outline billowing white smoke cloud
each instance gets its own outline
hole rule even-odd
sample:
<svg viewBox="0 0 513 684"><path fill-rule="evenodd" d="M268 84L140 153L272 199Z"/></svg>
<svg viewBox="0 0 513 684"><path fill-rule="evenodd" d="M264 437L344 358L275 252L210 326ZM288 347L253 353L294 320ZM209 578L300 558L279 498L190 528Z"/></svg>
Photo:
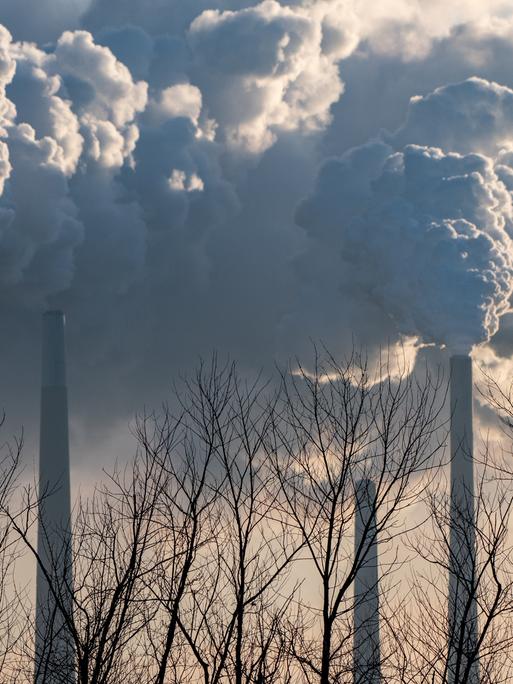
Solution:
<svg viewBox="0 0 513 684"><path fill-rule="evenodd" d="M411 0L387 0L372 3L362 0L281 0L280 5L296 10L300 8L311 13L320 10L330 16L326 20L325 43L329 42L334 36L339 41L342 36L351 43L355 38L364 40L374 52L386 57L399 54L403 60L419 60L426 56L436 42L450 34L455 28L471 24L482 30L491 25L495 34L502 29L497 24L501 22L507 23L513 14L510 0L455 0L449 3L442 0L431 0L427 2L418 2ZM120 27L129 24L140 26L153 35L162 34L162 26L173 27L179 32L188 26L192 20L204 10L216 8L222 11L235 11L253 6L252 0L218 0L214 3L207 0L189 0L183 3L171 2L164 4L159 0L145 0L144 4L137 0L93 0L91 8L85 18L86 23L95 29L106 26Z"/></svg>
<svg viewBox="0 0 513 684"><path fill-rule="evenodd" d="M27 124L19 124L9 130L9 150L13 168L6 200L13 209L12 220L0 238L0 258L2 262L2 282L7 285L20 285L20 291L31 301L36 301L40 307L48 295L61 291L71 283L73 275L74 251L82 238L82 227L77 217L76 207L69 195L67 179L60 166L58 145L50 138L37 139L33 128Z"/></svg>
<svg viewBox="0 0 513 684"><path fill-rule="evenodd" d="M173 118L180 117L189 118L197 127L202 108L202 94L199 88L188 83L182 83L167 87L160 91L157 101L152 102L151 112L155 118L160 123Z"/></svg>
<svg viewBox="0 0 513 684"><path fill-rule="evenodd" d="M54 22L25 21L12 0L6 0L15 40L0 28L0 301L13 322L38 320L23 304L62 306L69 312L71 348L82 393L94 393L96 411L110 415L110 404L141 405L145 385L160 399L168 378L217 346L253 368L282 353L286 357L310 347L310 339L323 339L335 354L348 350L355 338L372 350L400 340L411 355L418 340L464 349L491 336L511 297L511 201L513 158L509 136L512 91L496 84L484 68L513 35L511 14L495 0L417 3L401 0L370 4L359 0L192 0L163 3L159 0L92 0L90 11L77 0ZM383 122L393 130L403 121L408 98L417 92L425 95L412 101L403 127L326 165L314 192L297 214L304 231L294 225L294 209L311 188L320 159L375 136ZM391 62L411 68L413 87L389 75L403 96L382 107L378 94L382 77ZM449 48L469 70L486 77L439 89L453 64ZM430 83L422 81L423 65L442 45L446 69L433 65ZM58 0L34 4L34 18L62 6ZM375 80L359 76L358 66L374 60ZM346 106L357 94L361 104L343 117ZM35 38L39 44L19 42L19 38Z"/></svg>
<svg viewBox="0 0 513 684"><path fill-rule="evenodd" d="M34 90L47 105L44 123L56 134L55 138L45 135L38 138L32 124L17 121L17 110L7 91L16 77L19 56L18 47L12 44L10 34L3 28L0 32L0 92L1 132L3 140L0 144L0 189L3 196L0 202L0 250L2 298L8 293L21 296L25 301L42 303L49 294L61 291L70 284L73 273L73 254L82 237L82 227L78 219L75 205L70 197L66 175L67 165L65 152L67 133L61 128L64 138L64 148L60 144L58 130L51 126L61 115L68 123L73 116L67 106L54 96L58 81L45 82L43 71L38 67L30 75L35 85ZM27 76L20 58L21 79ZM39 58L38 51L28 46ZM60 102L64 109L58 110Z"/></svg>
<svg viewBox="0 0 513 684"><path fill-rule="evenodd" d="M80 131L79 120L72 110L70 102L61 96L62 80L60 76L49 72L53 66L53 57L31 44L12 44L10 53L15 65L15 73L9 87L9 96L16 108L16 121L30 124L38 138L46 138L54 142L54 161L66 176L71 176L76 171L78 162L82 154L84 141Z"/></svg>
<svg viewBox="0 0 513 684"><path fill-rule="evenodd" d="M464 26L473 26L481 32L492 26L495 35L510 25L513 17L513 9L509 0L458 0L448 3L443 0L430 0L430 2L414 2L410 0L389 0L379 3L370 3L359 0L354 0L351 4L360 22L361 37L366 40L372 50L384 57L399 55L404 61L424 59L441 39L449 37L454 30Z"/></svg>
<svg viewBox="0 0 513 684"><path fill-rule="evenodd" d="M75 105L86 139L86 151L94 160L107 167L121 167L134 150L139 131L133 121L137 113L145 109L147 101L147 84L143 82L134 83L127 67L118 61L108 48L96 45L91 34L85 31L65 32L58 41L54 55L54 69L64 80L73 94Z"/></svg>
<svg viewBox="0 0 513 684"><path fill-rule="evenodd" d="M79 291L95 291L98 284L119 293L143 277L147 255L163 226L173 230L165 248L176 252L205 249L198 239L237 211L238 203L231 183L225 180L218 158L224 149L259 155L277 140L280 132L320 130L329 120L329 108L342 92L337 62L354 48L355 37L351 27L344 31L332 23L335 3L321 2L314 8L282 6L274 0L267 0L254 7L223 11L197 9L197 16L181 40L190 52L178 71L163 69L176 52L169 53L169 42L155 39L133 28L109 35L131 64L146 64L138 81L113 51L85 30L65 31L54 44L43 49L32 43L13 42L5 28L0 32L0 177L2 230L0 236L4 283L17 287L24 298L33 301L37 289L39 302L72 286ZM100 271L92 289L86 284L93 267ZM204 264L204 255L192 259ZM141 49L148 57L140 62ZM189 237L177 235L187 229Z"/></svg>
<svg viewBox="0 0 513 684"><path fill-rule="evenodd" d="M475 345L490 339L498 330L500 316L509 310L513 286L513 207L509 181L512 177L511 156L506 152L496 152L507 131L508 102L513 96L513 91L473 79L467 83L440 89L431 95L413 100L406 125L390 141L399 151L382 142L371 143L350 151L340 159L328 162L320 172L314 193L298 208L297 222L308 231L310 248L302 258L302 263L314 255L320 266L324 254L328 265L337 271L336 284L340 297L340 316L345 319L345 301L360 302L363 310L371 303L384 311L394 322L400 335L417 337L423 343L449 346L452 351L468 351ZM477 135L476 148L496 155L458 154L472 149L474 131Z"/></svg>
<svg viewBox="0 0 513 684"><path fill-rule="evenodd" d="M1 99L0 114L0 121L3 127L6 119L12 119L13 113L13 109L12 104L7 101L5 94L5 88L11 82L16 70L16 63L11 53L12 43L12 38L9 32L2 26L0 26L0 95Z"/></svg>
<svg viewBox="0 0 513 684"><path fill-rule="evenodd" d="M137 270L134 266L144 260L144 224L137 221L137 208L129 204L116 184L113 172L131 161L139 130L133 119L147 106L147 84L134 82L127 68L118 61L107 48L96 45L91 35L84 31L63 34L53 51L46 52L29 43L13 43L8 33L1 29L1 83L2 139L0 153L0 171L2 179L0 248L2 295L40 306L47 305L48 297L67 290L75 280L78 249L87 254L91 236L96 235L93 261L101 272L117 280L126 280L122 273L108 268L112 263L101 263L101 249L110 252L119 265L121 254L138 254L122 264L132 277ZM102 239L96 229L102 224L104 230ZM92 206L101 211L100 216L91 211ZM105 278L98 274L96 280L104 283ZM84 190L87 186L91 194L85 198ZM135 233L131 228L134 223L139 227Z"/></svg>
<svg viewBox="0 0 513 684"><path fill-rule="evenodd" d="M2 26L0 26L0 135L4 136L6 133L6 126L12 123L15 115L15 108L13 104L6 96L6 88L11 82L14 76L16 69L16 63L14 59L11 55L11 36L7 30ZM4 142L0 141L0 195L3 193L5 182L9 177L12 169L9 158L9 151L7 146Z"/></svg>
<svg viewBox="0 0 513 684"><path fill-rule="evenodd" d="M155 38L134 27L106 33L103 46L88 30L65 31L53 44L42 49L33 43L15 42L3 27L0 36L0 185L2 282L21 299L43 305L49 296L68 293L83 303L101 298L106 307L116 305L101 295L107 293L114 297L142 284L148 269L162 284L172 277L168 271L190 264L192 277L204 279L209 267L205 251L207 234L236 214L240 207L232 182L225 179L220 159L227 149L232 157L261 154L284 133L321 130L329 121L329 108L343 91L337 63L357 45L352 21L343 29L332 19L339 3L322 2L311 8L299 3L286 7L273 0L266 0L259 5L223 11L207 10L200 4L189 28L181 37ZM118 49L139 78L114 54ZM159 266L149 262L159 253Z"/></svg>
<svg viewBox="0 0 513 684"><path fill-rule="evenodd" d="M495 157L500 150L513 147L513 89L478 78L471 78L462 82L438 88L427 96L411 98L407 120L394 137L396 144L407 143L427 144L462 153L478 152Z"/></svg>
<svg viewBox="0 0 513 684"><path fill-rule="evenodd" d="M192 22L188 35L193 55L194 74L204 93L209 112L219 124L229 145L243 147L252 152L262 152L274 142L277 129L293 130L299 128L314 130L325 126L329 120L329 108L340 96L343 87L338 74L337 60L351 52L354 45L347 37L328 30L323 33L323 21L331 6L321 2L316 10L285 7L275 0L265 0L260 5L237 11L207 10ZM323 43L324 34L329 38Z"/></svg>

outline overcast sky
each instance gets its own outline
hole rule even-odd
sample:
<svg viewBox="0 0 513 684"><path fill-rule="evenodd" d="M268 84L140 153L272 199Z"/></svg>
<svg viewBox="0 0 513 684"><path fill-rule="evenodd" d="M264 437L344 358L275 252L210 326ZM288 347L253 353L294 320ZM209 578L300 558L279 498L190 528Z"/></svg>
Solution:
<svg viewBox="0 0 513 684"><path fill-rule="evenodd" d="M121 453L131 416L144 406L156 406L166 397L172 380L215 350L238 361L247 373L294 356L308 357L312 340L321 341L337 356L356 342L374 353L387 344L404 349L409 358L443 359L449 352L473 352L477 360L507 377L513 352L513 317L508 313L513 287L513 1L311 0L249 2L241 0L0 0L0 171L0 394L13 431L24 424L30 444L37 436L40 314L46 307L64 308L68 322L69 375L75 460L99 464L106 454Z"/></svg>

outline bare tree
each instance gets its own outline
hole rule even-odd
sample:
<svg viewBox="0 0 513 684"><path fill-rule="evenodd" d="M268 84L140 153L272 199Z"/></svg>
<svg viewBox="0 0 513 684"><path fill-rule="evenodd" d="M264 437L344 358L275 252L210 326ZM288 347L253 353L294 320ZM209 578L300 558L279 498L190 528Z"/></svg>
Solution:
<svg viewBox="0 0 513 684"><path fill-rule="evenodd" d="M510 527L513 504L513 471L511 463L511 441L513 425L513 386L507 387L483 371L478 390L486 411L498 418L491 438L487 438L475 457L475 469L478 476L475 491L466 495L472 497L471 506L464 502L455 513L447 483L440 479L429 489L426 522L409 544L415 553L415 566L409 579L410 590L409 599L396 609L390 631L396 635L397 659L396 681L409 683L466 684L478 680L483 684L498 684L511 681L513 673L513 562ZM449 574L461 587L465 600L456 614L451 609ZM460 545L467 546L467 552L461 552ZM455 549L454 538L460 542ZM475 627L469 633L469 624Z"/></svg>
<svg viewBox="0 0 513 684"><path fill-rule="evenodd" d="M250 385L241 381L233 364L219 366L215 356L209 366L201 366L193 381L187 381L178 395L184 436L174 450L150 448L170 475L170 487L164 500L163 524L175 553L157 566L161 574L155 583L162 606L168 613L165 648L161 652L158 683L164 683L163 674L171 665L171 643L177 643L176 627L180 630L181 646L174 651L181 659L184 646L196 666L180 669L180 681L197 681L200 677L206 684L278 681L285 652L280 623L290 599L279 595L287 569L300 548L291 543L287 527L277 514L276 499L278 492L265 456L264 443L269 426L269 398L265 396L266 385L258 379ZM169 428L169 419L166 415L160 435ZM156 443L165 445L168 440L159 438ZM178 564L176 550L182 552Z"/></svg>
<svg viewBox="0 0 513 684"><path fill-rule="evenodd" d="M186 672L196 669L186 663L188 648L183 637L183 613L202 571L210 572L213 567L206 571L206 560L201 558L202 550L215 543L216 533L214 506L217 494L211 475L212 449L198 450L197 441L183 415L174 418L166 406L161 415L148 416L138 422L137 433L139 442L146 455L157 467L162 478L155 518L155 532L158 543L155 547L150 569L144 580L150 603L154 606L153 619L148 623L146 633L154 664L152 679L156 684L163 684L171 676L173 681L185 680Z"/></svg>
<svg viewBox="0 0 513 684"><path fill-rule="evenodd" d="M328 355L322 362L318 356L312 373L301 367L294 373L283 373L281 399L275 407L271 438L266 445L281 489L281 507L305 548L303 571L320 594L320 603L304 600L302 607L302 630L296 630L292 647L305 681L326 684L345 681L352 677L353 611L352 585L378 539L381 547L386 548L399 532L402 514L424 491L428 473L433 469L445 438L442 417L445 393L441 376L433 378L427 371L421 379L403 370L392 378L389 358L373 373L364 357L355 353L342 365ZM361 533L359 547L353 552L352 540L355 521L354 491L356 479L372 480L375 486L374 501L369 502L376 513L376 524L368 520ZM393 557L384 568L383 576L389 574L397 564Z"/></svg>
<svg viewBox="0 0 513 684"><path fill-rule="evenodd" d="M447 431L444 410L447 389L442 374L410 373L408 368L393 372L388 356L373 370L363 355L355 353L343 363L317 356L312 372L301 367L278 374L278 383L241 379L234 364L219 364L216 356L176 389L171 404L137 419L135 433L139 452L128 467L116 470L94 494L76 504L69 556L74 571L55 579L59 558L47 568L31 539L38 503L30 488L20 509L3 508L9 523L47 575L53 598L74 648L78 684L232 684L320 684L392 682L448 683L447 571L455 566L448 539L449 499L439 486ZM511 574L507 531L512 502L505 473L502 488L490 487L496 471L485 464L476 499L475 537L480 550L470 591L479 604L480 638L472 654L462 641L458 684L464 684L467 663L479 658L484 683L498 682L509 666L508 657L498 658L510 644ZM427 557L434 572L408 577L405 542L418 528L420 537L406 550ZM461 623L449 635L456 644L461 636ZM372 650L368 657L357 659L365 647ZM354 610L360 617L355 633Z"/></svg>
<svg viewBox="0 0 513 684"><path fill-rule="evenodd" d="M512 489L496 480L494 464L487 459L480 462L480 473L474 498L474 517L470 519L462 513L457 523L451 516L451 502L445 486L439 484L430 493L428 500L429 515L426 523L410 544L417 554L417 568L410 577L410 602L396 612L395 630L400 653L397 681L414 683L463 684L473 681L477 671L481 684L498 684L511 680L513 662L510 655L513 644L513 560L509 531L513 502ZM468 544L475 545L472 573L457 564L461 555L455 552L450 536L450 525L457 524L460 537L468 539ZM464 586L466 599L462 612L450 620L448 578L451 571ZM475 639L468 641L468 623L474 616L477 612Z"/></svg>
<svg viewBox="0 0 513 684"><path fill-rule="evenodd" d="M24 503L18 511L8 513L13 528L36 560L48 583L52 599L76 656L76 674L71 674L56 660L59 650L47 648L47 663L43 658L39 677L44 682L44 671L55 682L59 677L68 684L71 678L81 684L107 684L117 682L141 682L146 675L145 651L139 652L139 641L151 616L151 608L145 596L144 574L148 571L147 559L151 557L158 539L155 535L154 520L160 482L156 464L141 453L132 464L110 476L107 484L97 489L92 496L79 502L75 508L71 541L72 548L64 551L72 564L73 576L57 557L46 562L39 556L31 534L36 518L39 503L30 488L26 490Z"/></svg>
<svg viewBox="0 0 513 684"><path fill-rule="evenodd" d="M20 463L23 444L23 436L3 444L1 448L0 465L0 676L4 679L10 677L17 665L17 656L16 652L19 642L26 636L27 622L24 618L25 605L18 586L14 580L16 564L20 553L7 512L12 504L20 474L21 467ZM5 427L5 415L1 415L0 420L0 428Z"/></svg>

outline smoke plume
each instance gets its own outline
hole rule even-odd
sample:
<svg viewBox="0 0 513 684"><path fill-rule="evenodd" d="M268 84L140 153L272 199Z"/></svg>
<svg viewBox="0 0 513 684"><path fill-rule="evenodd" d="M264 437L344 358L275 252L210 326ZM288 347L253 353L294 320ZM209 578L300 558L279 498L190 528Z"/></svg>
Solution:
<svg viewBox="0 0 513 684"><path fill-rule="evenodd" d="M371 5L355 0L215 0L144 0L94 0L81 2L0 0L0 114L0 288L1 316L0 361L7 410L26 417L38 376L38 316L44 307L63 307L68 313L70 386L76 388L74 415L110 425L146 404L159 403L172 377L216 349L233 355L249 371L307 350L312 340L322 340L337 355L358 342L374 353L387 344L401 345L412 358L419 345L430 344L465 350L489 340L505 356L511 348L506 328L512 288L512 229L513 151L510 143L513 79L506 67L513 57L513 14L507 2L467 0L420 4L397 0Z"/></svg>
<svg viewBox="0 0 513 684"><path fill-rule="evenodd" d="M321 169L314 193L299 207L297 222L308 231L313 251L337 253L338 287L341 298L358 299L362 304L373 303L393 320L399 333L407 337L416 337L424 344L444 345L454 352L467 352L476 344L489 340L498 330L500 316L509 309L509 300L513 290L512 209L511 195L495 170L493 160L477 154L462 155L426 146L408 145L397 152L383 142L377 142L349 151L342 159L329 162Z"/></svg>

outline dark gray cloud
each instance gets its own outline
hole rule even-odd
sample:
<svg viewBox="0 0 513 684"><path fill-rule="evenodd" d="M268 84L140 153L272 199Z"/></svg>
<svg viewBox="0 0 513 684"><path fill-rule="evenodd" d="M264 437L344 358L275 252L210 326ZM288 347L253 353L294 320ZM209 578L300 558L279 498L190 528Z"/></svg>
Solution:
<svg viewBox="0 0 513 684"><path fill-rule="evenodd" d="M89 0L46 0L42 2L35 0L0 0L0 13L1 23L8 28L17 40L34 41L45 43L57 39L64 29L77 28L83 14L89 7Z"/></svg>

